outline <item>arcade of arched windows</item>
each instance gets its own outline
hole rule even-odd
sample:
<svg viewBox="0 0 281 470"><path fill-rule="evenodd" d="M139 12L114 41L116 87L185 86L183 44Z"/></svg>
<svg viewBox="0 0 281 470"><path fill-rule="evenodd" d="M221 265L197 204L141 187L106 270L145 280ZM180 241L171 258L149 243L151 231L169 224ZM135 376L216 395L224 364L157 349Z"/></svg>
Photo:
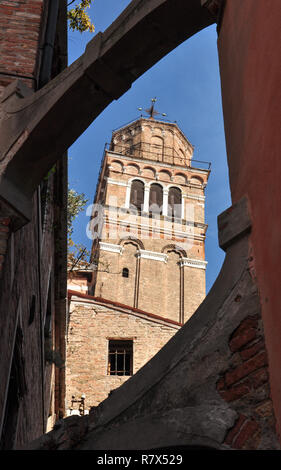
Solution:
<svg viewBox="0 0 281 470"><path fill-rule="evenodd" d="M149 165L142 168L135 162L125 164L115 159L109 165L109 169L114 172L125 174L132 177L126 184L127 188L125 204L125 208L134 208L145 213L157 214L170 217L174 219L184 219L184 209L182 185L192 187L192 192L194 196L201 195L204 188L204 183L200 176L194 175L189 179L185 173L179 171L173 172L167 169L163 169L158 170Z"/></svg>
<svg viewBox="0 0 281 470"><path fill-rule="evenodd" d="M148 183L140 179L133 179L127 187L127 194L125 206L127 208L132 208L145 213L157 214L174 218L184 218L184 209L182 191L179 187L175 186L166 187L157 182Z"/></svg>

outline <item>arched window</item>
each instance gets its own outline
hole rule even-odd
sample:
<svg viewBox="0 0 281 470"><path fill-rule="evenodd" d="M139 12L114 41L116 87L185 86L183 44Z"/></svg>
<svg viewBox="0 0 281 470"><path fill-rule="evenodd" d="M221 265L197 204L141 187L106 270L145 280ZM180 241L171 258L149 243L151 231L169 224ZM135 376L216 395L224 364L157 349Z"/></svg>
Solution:
<svg viewBox="0 0 281 470"><path fill-rule="evenodd" d="M129 269L127 268L123 268L122 271L122 277L128 278L129 276Z"/></svg>
<svg viewBox="0 0 281 470"><path fill-rule="evenodd" d="M149 203L149 211L152 212L162 214L163 196L163 190L162 186L156 183L154 183L150 186Z"/></svg>
<svg viewBox="0 0 281 470"><path fill-rule="evenodd" d="M181 164L183 164L185 161L186 160L185 155L182 149L180 147L179 150L179 159Z"/></svg>
<svg viewBox="0 0 281 470"><path fill-rule="evenodd" d="M154 157L155 154L157 160L160 161L162 161L163 157L164 146L164 142L162 138L158 136L152 136L151 141L151 151Z"/></svg>
<svg viewBox="0 0 281 470"><path fill-rule="evenodd" d="M179 188L175 187L171 187L169 190L168 199L168 214L170 217L177 218L181 218L182 208L182 196L181 191Z"/></svg>
<svg viewBox="0 0 281 470"><path fill-rule="evenodd" d="M141 210L144 200L144 184L142 181L138 180L134 180L131 185L130 202L130 204L139 210Z"/></svg>
<svg viewBox="0 0 281 470"><path fill-rule="evenodd" d="M125 149L125 154L128 155L132 155L133 153L133 139L130 138L126 140L125 145L126 146Z"/></svg>

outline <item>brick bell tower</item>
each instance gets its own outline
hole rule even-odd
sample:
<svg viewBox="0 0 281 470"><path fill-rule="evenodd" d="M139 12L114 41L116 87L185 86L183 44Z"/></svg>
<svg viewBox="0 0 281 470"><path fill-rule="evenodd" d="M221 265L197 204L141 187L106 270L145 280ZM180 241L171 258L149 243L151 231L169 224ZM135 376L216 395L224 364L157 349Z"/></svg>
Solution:
<svg viewBox="0 0 281 470"><path fill-rule="evenodd" d="M100 172L94 203L90 231L93 238L92 253L92 262L95 267L93 278L89 286L89 294L131 306L182 323L187 321L205 297L205 272L206 266L204 245L207 226L204 221L205 203L204 192L210 172L209 165L204 162L192 162L193 147L176 123L172 123L155 118L154 99L152 105L148 111L149 117L141 117L135 121L113 132L111 143L105 151Z"/></svg>

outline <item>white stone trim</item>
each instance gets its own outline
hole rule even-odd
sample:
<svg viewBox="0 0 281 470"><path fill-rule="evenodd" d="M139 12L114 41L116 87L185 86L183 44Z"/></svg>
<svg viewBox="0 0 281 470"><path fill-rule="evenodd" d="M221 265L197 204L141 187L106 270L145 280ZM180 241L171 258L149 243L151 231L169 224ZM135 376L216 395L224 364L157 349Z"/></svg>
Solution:
<svg viewBox="0 0 281 470"><path fill-rule="evenodd" d="M180 189L180 190L183 194L183 190L181 186L177 183L170 183L166 186L167 190L168 190L173 187ZM176 174L175 176L177 176Z"/></svg>
<svg viewBox="0 0 281 470"><path fill-rule="evenodd" d="M128 183L126 182L121 181L112 179L112 178L107 177L107 183L116 185L121 186L128 187Z"/></svg>
<svg viewBox="0 0 281 470"><path fill-rule="evenodd" d="M146 184L145 183L144 191L144 195L143 212L145 213L149 213L149 201L150 189L148 185Z"/></svg>
<svg viewBox="0 0 281 470"><path fill-rule="evenodd" d="M141 249L137 252L136 256L142 258L147 259L164 262L167 262L168 256L168 255L164 253L154 252L146 250L141 250Z"/></svg>
<svg viewBox="0 0 281 470"><path fill-rule="evenodd" d="M192 199L200 201L205 201L205 198L207 197L198 195L193 195L189 194L191 195L183 195L184 198Z"/></svg>
<svg viewBox="0 0 281 470"><path fill-rule="evenodd" d="M163 191L167 188L166 184L160 181L155 178L156 179L148 182L147 183L147 187L148 185L149 189L152 184L157 184L161 186L162 186L163 190ZM156 174L157 176L157 171Z"/></svg>
<svg viewBox="0 0 281 470"><path fill-rule="evenodd" d="M195 268L204 269L205 270L208 263L209 262L201 260L190 258L181 258L179 262L181 268L182 267L186 267L186 266Z"/></svg>
<svg viewBox="0 0 281 470"><path fill-rule="evenodd" d="M176 236L180 238L184 238L198 240L205 240L205 235L201 235L195 232L196 227L192 220L190 225L191 229L188 231L179 231L171 229L168 229L160 225L160 222L157 226L156 224L152 225L147 224L143 223L135 223L131 221L122 220L118 220L113 218L108 217L107 220L110 224L120 226L127 226L129 223L132 230L135 229L142 228L146 231L152 230L157 233L162 233L168 236L167 239L172 239L173 236Z"/></svg>
<svg viewBox="0 0 281 470"><path fill-rule="evenodd" d="M182 193L181 204L181 217L183 221L185 217L185 202L183 198L183 194Z"/></svg>
<svg viewBox="0 0 281 470"><path fill-rule="evenodd" d="M127 209L129 209L130 205L130 196L131 188L131 184L128 184L127 187L126 192L125 207Z"/></svg>
<svg viewBox="0 0 281 470"><path fill-rule="evenodd" d="M210 172L210 169L202 169L191 167L189 167L188 170L193 173L196 173L205 174ZM207 163L209 162L204 162Z"/></svg>
<svg viewBox="0 0 281 470"><path fill-rule="evenodd" d="M99 244L100 250L109 252L122 254L123 250L123 247L120 245L103 242L100 242Z"/></svg>
<svg viewBox="0 0 281 470"><path fill-rule="evenodd" d="M168 190L166 187L163 191L163 203L162 212L163 216L168 216Z"/></svg>
<svg viewBox="0 0 281 470"><path fill-rule="evenodd" d="M132 177L128 179L128 184L127 182L128 186L132 187L131 186L132 182L136 180L138 180L144 183L144 185L148 185L147 184L146 180L141 177L137 175L136 175L132 176Z"/></svg>

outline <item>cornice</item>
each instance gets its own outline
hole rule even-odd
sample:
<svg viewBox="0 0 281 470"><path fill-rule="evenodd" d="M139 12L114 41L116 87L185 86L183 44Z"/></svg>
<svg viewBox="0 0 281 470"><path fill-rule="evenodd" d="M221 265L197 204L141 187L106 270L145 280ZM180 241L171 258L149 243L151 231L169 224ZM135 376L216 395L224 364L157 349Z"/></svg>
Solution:
<svg viewBox="0 0 281 470"><path fill-rule="evenodd" d="M164 253L155 252L146 250L141 250L141 249L136 253L136 257L140 258L147 259L164 262L166 263L168 259L168 255Z"/></svg>
<svg viewBox="0 0 281 470"><path fill-rule="evenodd" d="M154 160L145 159L134 157L132 160L132 157L128 157L118 152L115 152L111 150L106 150L107 156L111 156L116 158L118 155L118 158L131 162L135 162L149 164L151 165L153 161L153 165L158 166L165 167L163 168L177 169L181 171L200 173L205 174L209 174L211 170L209 169L203 169L195 167L190 167L171 164L165 162L161 162Z"/></svg>
<svg viewBox="0 0 281 470"><path fill-rule="evenodd" d="M169 257L168 253L156 252L148 250L140 249L136 252L135 257L139 258L162 262L167 263ZM185 257L182 257L179 261L180 267L189 267L201 269L205 270L208 263L204 260L197 259ZM116 244L107 243L103 242L100 242L100 248L101 250L119 254L122 255L123 251L123 246Z"/></svg>
<svg viewBox="0 0 281 470"><path fill-rule="evenodd" d="M205 270L208 263L207 261L195 259L193 258L181 258L179 262L180 266L183 267L189 267L201 269Z"/></svg>

